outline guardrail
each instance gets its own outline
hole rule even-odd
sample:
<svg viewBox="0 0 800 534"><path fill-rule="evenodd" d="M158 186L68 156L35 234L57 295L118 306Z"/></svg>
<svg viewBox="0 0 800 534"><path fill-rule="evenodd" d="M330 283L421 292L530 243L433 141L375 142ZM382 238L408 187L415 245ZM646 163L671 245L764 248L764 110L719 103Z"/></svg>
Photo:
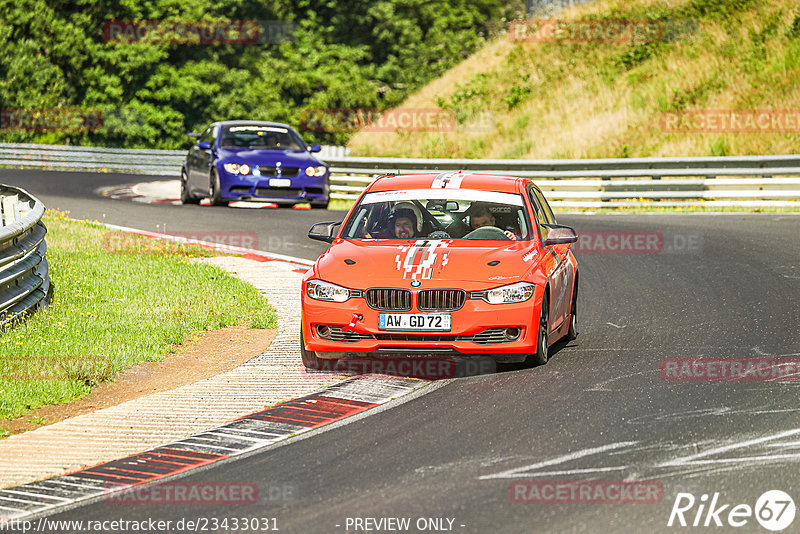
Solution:
<svg viewBox="0 0 800 534"><path fill-rule="evenodd" d="M21 189L0 185L0 213L2 220L0 227L0 326L5 326L22 318L48 304L52 295L52 286L49 279L49 271L46 256L45 227L41 220L45 210L44 205L37 199Z"/></svg>
<svg viewBox="0 0 800 534"><path fill-rule="evenodd" d="M97 147L80 147L60 145L43 145L20 143L0 143L0 166L5 166L59 170L84 170L98 172L124 172L139 174L179 177L181 164L186 158L187 150L120 149ZM323 159L330 157L344 157L349 149L338 146L324 146L318 156Z"/></svg>
<svg viewBox="0 0 800 534"><path fill-rule="evenodd" d="M409 173L462 170L533 178L556 207L624 207L656 204L663 206L709 205L714 206L800 206L800 155L713 157L684 157L572 160L428 159L346 157L343 147L327 147L321 158L331 166L331 198L354 200L375 177L391 172ZM0 143L0 165L42 168L125 172L178 177L180 166L185 157L185 151L138 150Z"/></svg>
<svg viewBox="0 0 800 534"><path fill-rule="evenodd" d="M729 206L800 206L800 155L779 156L695 157L565 160L503 160L495 159L473 160L344 157L327 159L332 171L332 198L352 199L377 176L391 172L407 173L464 170L533 178L554 206L569 207L629 207L657 203L662 206L706 205Z"/></svg>

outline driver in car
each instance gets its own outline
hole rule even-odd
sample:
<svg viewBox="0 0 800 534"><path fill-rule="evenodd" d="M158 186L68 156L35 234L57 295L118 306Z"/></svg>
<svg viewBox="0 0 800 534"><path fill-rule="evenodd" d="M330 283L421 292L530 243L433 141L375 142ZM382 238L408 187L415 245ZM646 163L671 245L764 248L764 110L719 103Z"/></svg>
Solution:
<svg viewBox="0 0 800 534"><path fill-rule="evenodd" d="M402 208L393 210L389 217L390 227L393 231L394 235L393 237L400 239L411 239L416 237L417 218L413 210L405 208Z"/></svg>
<svg viewBox="0 0 800 534"><path fill-rule="evenodd" d="M469 208L470 214L469 220L471 229L474 230L487 226L496 227L496 221L494 216L491 212L486 204L476 202ZM516 234L506 229L503 233L511 240L517 240Z"/></svg>
<svg viewBox="0 0 800 534"><path fill-rule="evenodd" d="M265 148L270 149L277 149L279 145L277 136L273 134L271 134L266 136L264 142Z"/></svg>

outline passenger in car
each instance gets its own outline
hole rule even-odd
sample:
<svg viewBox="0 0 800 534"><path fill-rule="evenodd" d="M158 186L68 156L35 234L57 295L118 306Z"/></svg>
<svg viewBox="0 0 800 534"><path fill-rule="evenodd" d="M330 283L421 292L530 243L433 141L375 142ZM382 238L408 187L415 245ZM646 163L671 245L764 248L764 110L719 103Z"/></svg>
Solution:
<svg viewBox="0 0 800 534"><path fill-rule="evenodd" d="M393 237L400 239L411 239L417 237L417 219L415 213L411 209L401 208L393 210L389 217L390 227L394 233Z"/></svg>

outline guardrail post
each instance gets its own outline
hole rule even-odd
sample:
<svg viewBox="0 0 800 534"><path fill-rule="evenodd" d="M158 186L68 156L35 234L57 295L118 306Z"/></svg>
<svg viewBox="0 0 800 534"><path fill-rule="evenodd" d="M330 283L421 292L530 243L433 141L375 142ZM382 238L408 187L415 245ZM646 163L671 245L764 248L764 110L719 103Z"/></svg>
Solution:
<svg viewBox="0 0 800 534"><path fill-rule="evenodd" d="M45 211L44 205L37 199L23 190L10 186L0 185L0 193L2 212L2 225L0 229L0 327L12 325L50 302L53 291L49 276L49 269L46 257L46 228L41 220Z"/></svg>

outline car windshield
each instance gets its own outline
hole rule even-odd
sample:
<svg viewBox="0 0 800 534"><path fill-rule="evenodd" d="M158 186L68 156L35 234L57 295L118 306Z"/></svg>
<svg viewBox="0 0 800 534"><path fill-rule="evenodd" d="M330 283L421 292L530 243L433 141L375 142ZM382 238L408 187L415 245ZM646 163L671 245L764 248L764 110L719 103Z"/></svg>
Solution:
<svg viewBox="0 0 800 534"><path fill-rule="evenodd" d="M421 189L367 193L361 200L346 223L341 236L346 239L409 239L416 238L470 240L531 240L530 226L522 196L518 194L464 189Z"/></svg>
<svg viewBox="0 0 800 534"><path fill-rule="evenodd" d="M232 126L225 130L220 140L220 148L252 148L268 150L292 150L296 151L305 149L304 143L296 133L286 128L271 126L245 125L241 126Z"/></svg>

